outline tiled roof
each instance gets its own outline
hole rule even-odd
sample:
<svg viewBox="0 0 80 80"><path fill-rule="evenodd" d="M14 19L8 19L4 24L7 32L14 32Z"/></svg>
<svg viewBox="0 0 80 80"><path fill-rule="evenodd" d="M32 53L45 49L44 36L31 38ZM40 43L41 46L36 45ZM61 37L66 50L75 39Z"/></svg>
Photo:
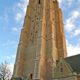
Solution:
<svg viewBox="0 0 80 80"><path fill-rule="evenodd" d="M74 72L78 73L79 75L80 71L80 54L78 55L77 55L65 58L65 61L70 65Z"/></svg>

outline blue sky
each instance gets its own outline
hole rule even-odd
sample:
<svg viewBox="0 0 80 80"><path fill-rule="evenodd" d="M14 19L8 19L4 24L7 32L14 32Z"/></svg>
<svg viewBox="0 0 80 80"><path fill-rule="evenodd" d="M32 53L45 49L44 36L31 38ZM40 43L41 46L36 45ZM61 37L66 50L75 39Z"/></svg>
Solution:
<svg viewBox="0 0 80 80"><path fill-rule="evenodd" d="M20 33L23 23L26 10L27 7L26 7L28 3L28 0L0 0L0 63L6 60L10 65L11 69L12 68L15 60L15 56L17 51L17 45L18 47ZM59 4L63 12L64 25L65 29L66 38L67 46L68 56L75 55L80 53L80 0L58 0L59 2Z"/></svg>

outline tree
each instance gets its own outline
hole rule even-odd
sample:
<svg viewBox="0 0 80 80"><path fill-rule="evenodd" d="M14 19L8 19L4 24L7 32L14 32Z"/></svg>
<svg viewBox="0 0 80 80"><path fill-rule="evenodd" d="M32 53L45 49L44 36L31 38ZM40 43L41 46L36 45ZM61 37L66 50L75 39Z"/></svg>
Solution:
<svg viewBox="0 0 80 80"><path fill-rule="evenodd" d="M5 63L1 63L0 66L0 80L10 80L11 76L11 72L9 68L9 66L7 62L3 62Z"/></svg>

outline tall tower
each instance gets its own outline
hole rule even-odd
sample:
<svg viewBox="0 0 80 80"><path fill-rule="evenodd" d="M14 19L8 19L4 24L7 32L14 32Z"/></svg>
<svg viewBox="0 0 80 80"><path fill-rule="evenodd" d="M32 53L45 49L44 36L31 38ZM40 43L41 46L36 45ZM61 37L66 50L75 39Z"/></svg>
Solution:
<svg viewBox="0 0 80 80"><path fill-rule="evenodd" d="M23 28L21 32L19 45L18 46L17 54L14 69L13 77L25 77L31 74L33 75L33 79L46 80L52 80L53 70L52 64L54 64L53 67L55 64L57 59L58 61L62 56L62 58L66 57L67 53L66 52L66 45L64 31L62 15L62 12L58 5L58 4L57 0L29 0L29 4L27 8L26 16L25 16Z"/></svg>

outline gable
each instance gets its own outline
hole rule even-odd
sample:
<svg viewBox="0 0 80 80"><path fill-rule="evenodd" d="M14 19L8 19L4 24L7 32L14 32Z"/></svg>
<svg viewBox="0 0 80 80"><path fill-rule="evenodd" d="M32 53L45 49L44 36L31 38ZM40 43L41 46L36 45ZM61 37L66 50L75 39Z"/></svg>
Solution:
<svg viewBox="0 0 80 80"><path fill-rule="evenodd" d="M73 71L70 65L66 62L64 61L66 60L61 59L56 66L56 68L54 70L54 77L57 78L69 76L73 75Z"/></svg>

